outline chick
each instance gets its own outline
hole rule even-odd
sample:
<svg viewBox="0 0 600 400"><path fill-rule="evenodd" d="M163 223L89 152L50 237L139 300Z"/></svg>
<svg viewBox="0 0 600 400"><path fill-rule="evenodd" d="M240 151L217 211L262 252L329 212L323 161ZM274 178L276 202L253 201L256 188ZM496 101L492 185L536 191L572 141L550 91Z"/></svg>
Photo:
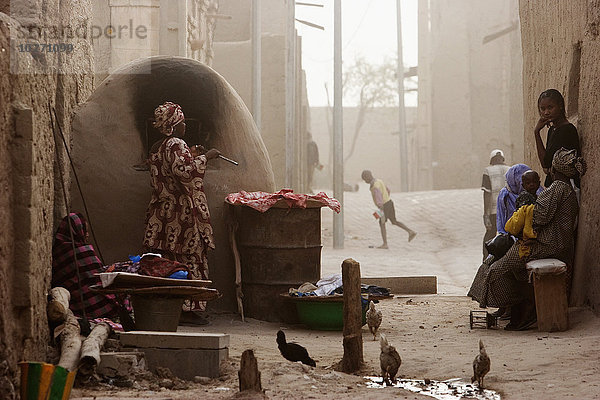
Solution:
<svg viewBox="0 0 600 400"><path fill-rule="evenodd" d="M288 360L294 362L300 361L304 364L314 367L316 367L316 363L309 355L307 350L302 346L296 343L291 342L287 343L285 335L283 331L279 330L277 333L277 340L278 347L283 357Z"/></svg>
<svg viewBox="0 0 600 400"><path fill-rule="evenodd" d="M485 375L489 372L491 363L486 351L483 343L480 338L479 343L479 354L475 358L473 362L473 370L474 374L471 380L472 383L477 380L479 388L482 389L483 387L483 379Z"/></svg>
<svg viewBox="0 0 600 400"><path fill-rule="evenodd" d="M376 334L378 329L381 324L382 320L382 315L381 311L376 310L374 302L370 301L369 307L366 313L366 318L368 326L370 331L373 336L373 340L376 341Z"/></svg>
<svg viewBox="0 0 600 400"><path fill-rule="evenodd" d="M381 349L380 358L380 363L382 374L383 382L388 384L395 382L395 377L401 364L401 359L399 354L394 347L389 345L387 340L385 334L381 333L380 336L380 345Z"/></svg>

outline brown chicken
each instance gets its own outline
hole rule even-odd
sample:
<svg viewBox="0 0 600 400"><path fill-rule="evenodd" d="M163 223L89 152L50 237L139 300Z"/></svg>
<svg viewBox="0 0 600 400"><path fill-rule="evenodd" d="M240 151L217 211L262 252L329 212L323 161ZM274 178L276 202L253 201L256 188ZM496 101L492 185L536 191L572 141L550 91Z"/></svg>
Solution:
<svg viewBox="0 0 600 400"><path fill-rule="evenodd" d="M386 336L382 333L380 336L380 348L381 346L380 360L381 372L384 384L394 384L396 375L401 364L401 359L399 354L393 346L389 345Z"/></svg>
<svg viewBox="0 0 600 400"><path fill-rule="evenodd" d="M375 342L376 338L376 334L378 329L381 324L382 320L382 315L381 311L376 310L374 302L370 301L369 307L366 313L367 324Z"/></svg>
<svg viewBox="0 0 600 400"><path fill-rule="evenodd" d="M483 387L483 379L485 375L489 372L491 363L486 351L483 343L480 338L479 343L479 354L475 358L473 362L473 370L474 374L471 380L472 383L477 381L480 389L484 388Z"/></svg>

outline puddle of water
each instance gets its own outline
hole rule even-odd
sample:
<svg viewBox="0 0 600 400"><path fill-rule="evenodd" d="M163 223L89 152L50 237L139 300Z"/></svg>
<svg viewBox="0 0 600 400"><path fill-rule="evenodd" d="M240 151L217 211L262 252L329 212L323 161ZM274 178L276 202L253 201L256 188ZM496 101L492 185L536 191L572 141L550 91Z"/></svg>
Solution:
<svg viewBox="0 0 600 400"><path fill-rule="evenodd" d="M499 394L493 391L485 389L480 391L478 387L470 383L462 382L459 377L443 381L428 380L426 384L424 380L397 379L393 387L400 388L441 400L477 399L478 400L500 400L501 398ZM364 377L367 381L366 386L372 388L384 388L381 377L368 376Z"/></svg>

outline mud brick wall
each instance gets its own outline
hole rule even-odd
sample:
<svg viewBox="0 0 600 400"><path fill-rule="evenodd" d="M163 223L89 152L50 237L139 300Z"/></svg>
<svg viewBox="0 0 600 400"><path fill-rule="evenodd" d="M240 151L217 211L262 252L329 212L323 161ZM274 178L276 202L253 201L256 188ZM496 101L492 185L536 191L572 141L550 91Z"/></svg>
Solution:
<svg viewBox="0 0 600 400"><path fill-rule="evenodd" d="M8 368L0 368L0 391L5 398L14 398L13 386L18 360L45 360L49 335L46 316L46 295L50 285L52 236L57 222L65 213L63 202L54 199L62 198L55 160L55 150L48 105L55 108L68 141L70 136L70 121L74 108L90 94L93 87L93 77L82 72L91 70L91 45L84 39L76 41L73 53L60 55L57 59L48 61L50 68L60 65L67 74L57 74L56 68L47 73L31 74L25 72L37 62L30 54L19 54L21 73L17 74L11 68L11 56L19 43L17 39L11 43L10 27L18 27L24 24L55 26L90 20L91 3L87 0L44 0L38 1L20 0L9 7L8 2L3 2L0 14L0 155L0 245L0 360L7 360ZM63 154L58 154L63 161Z"/></svg>
<svg viewBox="0 0 600 400"><path fill-rule="evenodd" d="M530 1L520 0L520 11L523 57L525 144L525 161L537 170L541 170L536 154L533 129L539 117L537 110L537 99L542 90L555 87L565 95L568 119L577 126L582 144L582 152L588 163L588 172L582 180L581 201L572 296L571 303L576 305L589 304L596 312L600 312L600 238L600 205L597 201L600 178L600 117L598 113L600 106L600 82L598 78L600 74L600 0L581 1L557 0Z"/></svg>

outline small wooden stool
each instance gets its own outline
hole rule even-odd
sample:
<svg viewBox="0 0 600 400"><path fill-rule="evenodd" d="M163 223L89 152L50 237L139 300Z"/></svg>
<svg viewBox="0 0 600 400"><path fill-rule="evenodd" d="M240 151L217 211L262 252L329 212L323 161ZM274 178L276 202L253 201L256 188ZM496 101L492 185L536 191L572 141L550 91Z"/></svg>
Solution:
<svg viewBox="0 0 600 400"><path fill-rule="evenodd" d="M534 283L535 299L536 305L538 330L546 332L560 331L564 331L568 329L568 306L566 284L566 276L567 268L566 264L559 260L555 259L541 259L528 262L526 266L530 279Z"/></svg>

